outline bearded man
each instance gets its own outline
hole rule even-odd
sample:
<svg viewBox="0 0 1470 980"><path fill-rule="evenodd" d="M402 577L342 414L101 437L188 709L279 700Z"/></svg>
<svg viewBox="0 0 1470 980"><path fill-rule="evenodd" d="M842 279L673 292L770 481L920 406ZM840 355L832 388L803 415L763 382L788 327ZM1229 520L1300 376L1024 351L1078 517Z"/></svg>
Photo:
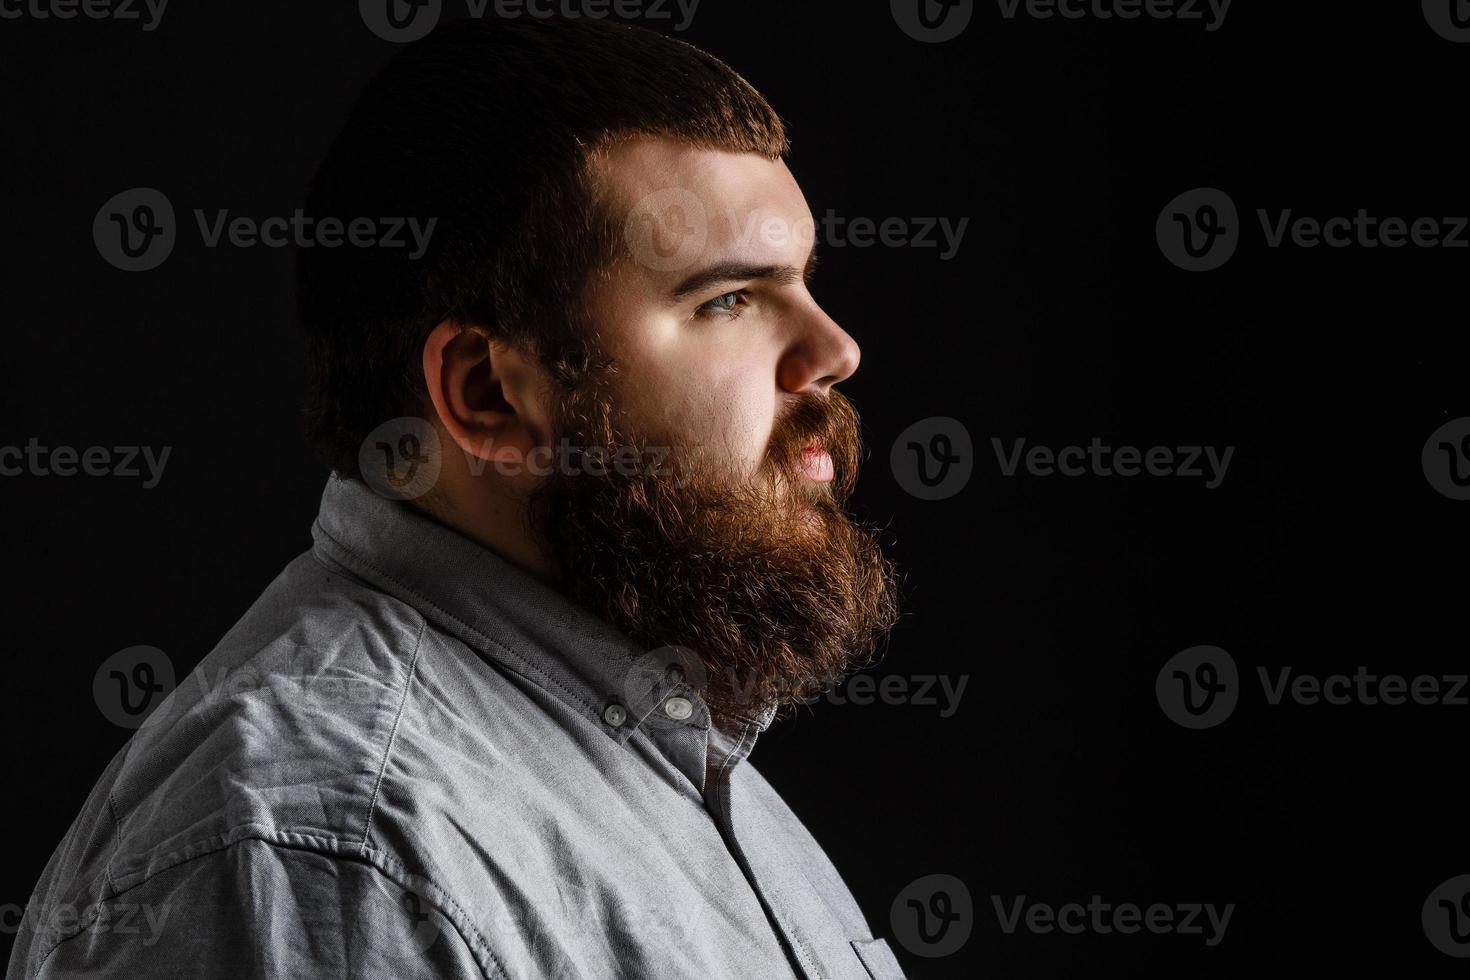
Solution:
<svg viewBox="0 0 1470 980"><path fill-rule="evenodd" d="M448 27L399 53L370 83L313 181L307 211L314 216L436 219L421 258L384 244L303 248L299 291L309 370L308 437L332 470L308 551L293 562L116 757L46 869L34 903L78 912L26 921L11 962L10 977L894 978L902 974L821 849L746 757L771 720L871 660L896 618L895 577L872 532L846 514L860 456L857 415L834 387L858 368L859 347L811 297L815 222L784 161L789 143L777 114L748 83L707 53L651 32L595 21L481 20ZM116 927L124 906L141 922L158 929Z"/></svg>

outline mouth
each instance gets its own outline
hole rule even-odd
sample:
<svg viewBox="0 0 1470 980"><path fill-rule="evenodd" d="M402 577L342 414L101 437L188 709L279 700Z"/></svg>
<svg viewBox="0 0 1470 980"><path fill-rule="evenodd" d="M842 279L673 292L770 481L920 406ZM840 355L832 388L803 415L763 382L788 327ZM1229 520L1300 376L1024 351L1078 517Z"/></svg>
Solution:
<svg viewBox="0 0 1470 980"><path fill-rule="evenodd" d="M815 481L824 483L832 481L834 477L834 466L829 453L820 445L813 442L803 449L800 458L801 469L804 475Z"/></svg>

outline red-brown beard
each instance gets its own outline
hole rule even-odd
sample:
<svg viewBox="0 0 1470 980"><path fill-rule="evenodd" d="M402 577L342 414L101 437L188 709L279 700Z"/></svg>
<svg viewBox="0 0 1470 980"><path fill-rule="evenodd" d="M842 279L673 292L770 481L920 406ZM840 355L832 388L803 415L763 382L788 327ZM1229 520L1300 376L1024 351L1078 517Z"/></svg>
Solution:
<svg viewBox="0 0 1470 980"><path fill-rule="evenodd" d="M529 503L532 529L557 571L561 590L647 648L683 647L697 654L702 670L701 694L715 717L751 717L770 707L793 706L835 686L849 672L871 664L897 617L897 578L872 529L850 518L844 509L854 485L861 447L857 416L848 399L836 392L803 395L775 425L758 477L752 482L730 479L731 460L713 457L713 448L648 438L619 424L608 370L565 391L553 406L553 430L572 447L607 447L605 475L586 474L574 452L570 472L559 466L533 494ZM833 458L834 480L822 485L801 474L801 450L816 441ZM611 466L618 447L636 447L639 466Z"/></svg>

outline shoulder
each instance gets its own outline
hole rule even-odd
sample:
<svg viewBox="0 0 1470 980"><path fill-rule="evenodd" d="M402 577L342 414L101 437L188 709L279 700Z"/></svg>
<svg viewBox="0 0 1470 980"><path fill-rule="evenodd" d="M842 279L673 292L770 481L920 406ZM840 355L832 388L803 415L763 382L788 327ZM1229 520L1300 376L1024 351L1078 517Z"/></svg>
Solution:
<svg viewBox="0 0 1470 980"><path fill-rule="evenodd" d="M28 980L99 976L229 978L388 976L410 979L502 977L500 965L460 910L442 894L395 869L376 866L369 861L245 837L167 867L131 887L76 901L33 902L8 975Z"/></svg>
<svg viewBox="0 0 1470 980"><path fill-rule="evenodd" d="M410 607L302 556L288 565L251 608L146 721L121 752L107 802L117 819L117 841L106 873L121 888L202 846L243 834L287 835L303 847L341 848L361 843L375 785L415 670L425 628L423 618Z"/></svg>
<svg viewBox="0 0 1470 980"><path fill-rule="evenodd" d="M195 669L186 675L112 760L44 872L31 906L52 911L26 920L24 945L33 965L50 956L45 976L70 976L74 955L113 955L100 973L136 976L130 957L140 947L105 925L124 908L173 917L175 948L237 942L243 954L261 949L280 960L262 976L417 976L387 967L305 973L291 968L291 953L262 941L284 930L326 947L312 955L371 955L377 945L349 942L375 916L400 930L432 912L494 977L494 960L450 895L416 862L395 851L374 815L386 779L412 783L416 776L388 766L391 753L424 736L409 694L425 685L422 658L457 661L452 670L469 671L470 652L433 631L415 609L306 553L289 564ZM423 746L406 746L412 754L433 757ZM429 770L421 779L439 783L442 774ZM310 935L313 921L327 939Z"/></svg>

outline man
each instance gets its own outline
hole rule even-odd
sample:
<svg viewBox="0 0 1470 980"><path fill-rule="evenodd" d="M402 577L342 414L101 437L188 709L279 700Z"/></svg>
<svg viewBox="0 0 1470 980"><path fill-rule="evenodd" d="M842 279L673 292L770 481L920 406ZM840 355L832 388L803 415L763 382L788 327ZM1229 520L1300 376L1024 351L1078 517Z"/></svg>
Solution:
<svg viewBox="0 0 1470 980"><path fill-rule="evenodd" d="M332 469L310 551L294 561L116 757L46 869L10 963L10 977L894 978L902 975L821 849L746 758L778 710L810 699L873 654L895 619L895 576L870 532L844 514L860 451L855 413L834 387L858 367L859 348L809 294L814 222L782 158L788 145L779 118L749 85L714 58L658 34L596 22L485 21L451 27L398 55L370 84L313 183L309 214L415 218L434 231L422 257L383 246L303 249L300 296L310 375L307 433Z"/></svg>

